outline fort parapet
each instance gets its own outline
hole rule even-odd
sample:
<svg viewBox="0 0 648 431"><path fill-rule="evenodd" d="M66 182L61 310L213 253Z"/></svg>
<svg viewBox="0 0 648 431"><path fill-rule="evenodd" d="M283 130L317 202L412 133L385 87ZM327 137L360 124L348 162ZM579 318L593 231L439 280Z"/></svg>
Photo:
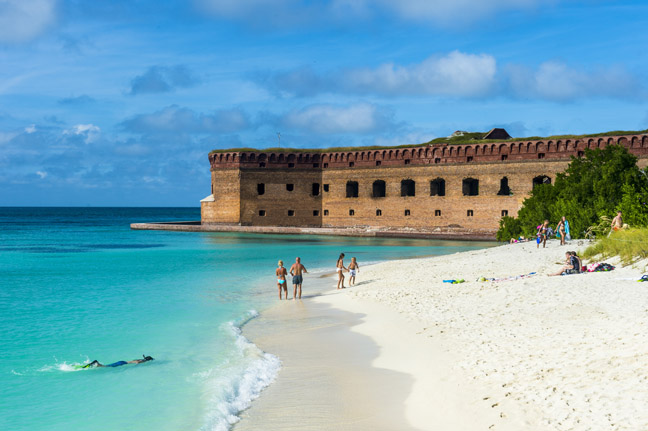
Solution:
<svg viewBox="0 0 648 431"><path fill-rule="evenodd" d="M236 151L211 153L209 157L211 168L211 195L201 201L202 224L230 224L246 226L278 226L389 229L393 228L426 231L441 231L466 230L485 235L494 234L503 215L515 216L534 185L555 180L556 174L565 170L572 157L583 157L586 148L603 148L609 145L621 145L637 156L641 167L648 165L648 134L565 139L519 140L463 144L442 143L406 148L387 148L352 151Z"/></svg>

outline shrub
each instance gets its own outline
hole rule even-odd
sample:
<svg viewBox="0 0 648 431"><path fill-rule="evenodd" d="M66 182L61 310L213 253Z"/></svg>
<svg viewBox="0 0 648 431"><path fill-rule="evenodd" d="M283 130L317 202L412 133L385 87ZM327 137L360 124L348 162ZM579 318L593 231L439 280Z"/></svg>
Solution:
<svg viewBox="0 0 648 431"><path fill-rule="evenodd" d="M518 238L522 232L520 220L509 216L505 216L500 219L499 225L499 229L497 233L497 241L508 242L513 238Z"/></svg>
<svg viewBox="0 0 648 431"><path fill-rule="evenodd" d="M597 258L603 259L618 256L623 264L626 265L633 263L639 260L648 258L648 228L630 228L611 233L610 237L606 236L599 239L592 245L587 248L582 254L583 257L588 259Z"/></svg>

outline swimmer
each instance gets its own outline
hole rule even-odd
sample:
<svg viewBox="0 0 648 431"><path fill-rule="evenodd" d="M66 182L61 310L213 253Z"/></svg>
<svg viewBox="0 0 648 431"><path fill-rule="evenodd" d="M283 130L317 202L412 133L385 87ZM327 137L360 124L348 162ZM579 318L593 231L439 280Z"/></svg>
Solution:
<svg viewBox="0 0 648 431"><path fill-rule="evenodd" d="M283 265L283 261L279 259L278 263L278 267L276 270L277 281L277 285L279 290L279 299L282 300L282 289L285 295L287 301L287 283L286 279L287 271Z"/></svg>
<svg viewBox="0 0 648 431"><path fill-rule="evenodd" d="M83 366L80 368L84 368L107 367L117 367L128 364L138 364L154 360L155 359L150 356L143 355L143 359L139 359L128 361L118 361L110 364L104 365L95 360L90 363Z"/></svg>
<svg viewBox="0 0 648 431"><path fill-rule="evenodd" d="M353 286L355 285L355 281L356 273L359 272L359 266L357 262L355 257L352 257L348 268L350 273L349 285Z"/></svg>
<svg viewBox="0 0 648 431"><path fill-rule="evenodd" d="M338 274L338 280L337 289L343 289L345 288L344 283L344 279L343 270L347 270L347 269L344 265L343 258L344 260L344 253L341 253L337 261L336 266L336 271Z"/></svg>

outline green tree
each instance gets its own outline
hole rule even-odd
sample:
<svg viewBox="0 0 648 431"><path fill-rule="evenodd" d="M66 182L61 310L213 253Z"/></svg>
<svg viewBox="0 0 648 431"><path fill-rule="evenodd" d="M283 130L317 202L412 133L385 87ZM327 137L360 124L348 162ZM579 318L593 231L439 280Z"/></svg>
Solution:
<svg viewBox="0 0 648 431"><path fill-rule="evenodd" d="M587 228L599 222L602 216L611 216L618 209L624 212L624 220L637 226L648 226L648 178L637 166L637 158L621 146L613 145L602 149L586 149L584 158L572 158L566 171L557 175L554 184L544 184L534 187L530 197L524 200L523 205L518 214L519 224L523 233L532 236L537 225L547 218L554 227L563 215L569 221L572 238L582 237ZM501 235L498 231L498 239L507 240L506 231L500 226Z"/></svg>

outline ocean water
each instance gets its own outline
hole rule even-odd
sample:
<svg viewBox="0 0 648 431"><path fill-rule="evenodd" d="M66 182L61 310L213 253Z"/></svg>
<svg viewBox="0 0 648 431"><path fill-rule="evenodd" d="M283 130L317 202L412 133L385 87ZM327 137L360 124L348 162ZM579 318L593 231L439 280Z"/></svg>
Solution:
<svg viewBox="0 0 648 431"><path fill-rule="evenodd" d="M16 431L135 430L228 430L238 419L237 415L276 377L282 359L261 350L240 333L244 324L277 300L274 272L278 258L289 266L299 255L312 274L331 270L340 251L357 258L360 264L398 258L451 253L493 245L489 243L303 236L130 231L129 223L147 221L198 220L199 208L0 208L0 429ZM145 364L80 370L74 367L96 359L103 363L140 358L144 353L156 359ZM308 277L303 292L308 294Z"/></svg>

